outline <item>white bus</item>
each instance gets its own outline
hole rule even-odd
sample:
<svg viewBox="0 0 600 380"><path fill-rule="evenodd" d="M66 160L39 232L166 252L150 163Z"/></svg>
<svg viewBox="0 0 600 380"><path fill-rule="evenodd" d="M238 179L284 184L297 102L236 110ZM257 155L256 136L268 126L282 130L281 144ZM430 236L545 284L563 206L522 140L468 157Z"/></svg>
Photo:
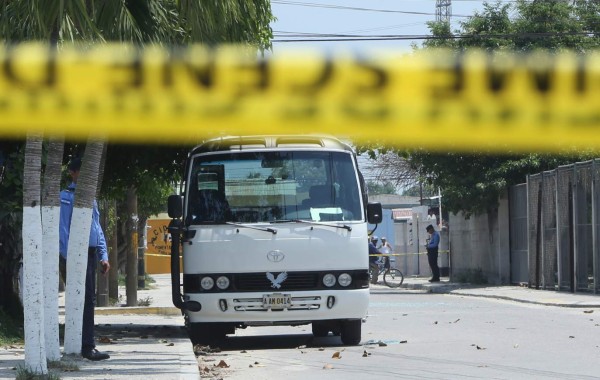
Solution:
<svg viewBox="0 0 600 380"><path fill-rule="evenodd" d="M169 197L169 215L172 219L170 229L173 239L171 260L172 270L173 303L182 310L191 340L194 344L218 340L240 328L252 326L295 325L311 324L314 336L321 337L332 333L340 336L345 345L357 345L361 339L361 324L366 315L369 300L368 241L367 221L373 225L381 222L381 205L377 203L368 204L364 181L358 169L355 152L350 146L331 136L266 136L224 137L208 141L192 149L186 162L182 194ZM183 284L180 284L179 257L181 251L183 260Z"/></svg>

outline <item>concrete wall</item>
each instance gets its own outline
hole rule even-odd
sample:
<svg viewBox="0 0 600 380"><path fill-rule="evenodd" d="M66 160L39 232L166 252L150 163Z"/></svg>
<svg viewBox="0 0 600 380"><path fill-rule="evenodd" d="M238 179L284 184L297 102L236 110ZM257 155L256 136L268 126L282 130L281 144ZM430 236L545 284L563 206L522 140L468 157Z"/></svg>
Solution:
<svg viewBox="0 0 600 380"><path fill-rule="evenodd" d="M500 199L498 209L486 214L466 216L462 213L450 215L449 226L449 233L451 256L451 281L462 281L466 279L472 282L482 275L488 284L510 284L510 278L509 208L507 195Z"/></svg>

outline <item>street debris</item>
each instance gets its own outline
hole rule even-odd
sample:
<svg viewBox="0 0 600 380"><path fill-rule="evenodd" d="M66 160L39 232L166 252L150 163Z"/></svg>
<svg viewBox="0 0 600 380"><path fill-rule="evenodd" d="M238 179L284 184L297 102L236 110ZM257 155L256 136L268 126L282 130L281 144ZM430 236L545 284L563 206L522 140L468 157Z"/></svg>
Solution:
<svg viewBox="0 0 600 380"><path fill-rule="evenodd" d="M101 343L106 344L116 344L116 342L115 342L108 337L106 336L102 336L97 340Z"/></svg>
<svg viewBox="0 0 600 380"><path fill-rule="evenodd" d="M325 364L323 367L323 369L327 370L335 368L330 364L328 363L329 364Z"/></svg>
<svg viewBox="0 0 600 380"><path fill-rule="evenodd" d="M338 351L336 351L332 356L332 358L337 359L341 359L341 353Z"/></svg>
<svg viewBox="0 0 600 380"><path fill-rule="evenodd" d="M196 356L207 355L213 353L217 353L221 352L221 349L217 347L215 348L210 347L212 346L206 345L208 346L199 345L195 345L193 349Z"/></svg>

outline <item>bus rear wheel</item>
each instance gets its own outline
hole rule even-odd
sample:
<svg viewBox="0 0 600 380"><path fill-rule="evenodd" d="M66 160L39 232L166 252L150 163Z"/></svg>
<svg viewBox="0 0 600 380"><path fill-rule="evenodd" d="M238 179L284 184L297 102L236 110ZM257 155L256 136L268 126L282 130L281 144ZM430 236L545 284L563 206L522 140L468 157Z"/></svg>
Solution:
<svg viewBox="0 0 600 380"><path fill-rule="evenodd" d="M345 345L358 345L361 340L361 336L362 320L358 319L359 320L349 320L341 321L340 325L341 329L340 330L342 343Z"/></svg>
<svg viewBox="0 0 600 380"><path fill-rule="evenodd" d="M316 322L312 322L312 332L314 337L326 337L329 333L330 329L328 325L324 323Z"/></svg>

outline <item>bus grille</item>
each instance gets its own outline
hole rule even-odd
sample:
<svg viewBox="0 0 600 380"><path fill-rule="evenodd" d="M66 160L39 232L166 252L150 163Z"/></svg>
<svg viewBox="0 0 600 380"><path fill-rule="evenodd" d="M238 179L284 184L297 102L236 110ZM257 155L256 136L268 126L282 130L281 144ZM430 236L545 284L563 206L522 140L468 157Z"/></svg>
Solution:
<svg viewBox="0 0 600 380"><path fill-rule="evenodd" d="M283 275L282 272L261 272L228 274L224 273L196 274L184 274L183 279L184 294L191 293L211 293L234 292L275 292L298 291L341 290L364 289L369 287L369 276L367 270L339 270L335 271L321 271L317 272L309 271L287 272ZM331 287L326 287L323 283L323 278L329 272L337 277L342 273L349 273L352 277L352 282L350 286L343 287L337 283ZM230 281L230 286L224 290L220 290L216 285L207 290L201 288L201 280L205 277L211 277L215 284L220 276L226 276ZM280 275L286 278L280 281L277 281ZM268 277L274 278L273 283Z"/></svg>
<svg viewBox="0 0 600 380"><path fill-rule="evenodd" d="M318 273L312 272L291 272L287 274L287 278L280 284L280 288L273 287L272 283L267 277L265 273L253 273L237 274L235 277L235 281L234 285L237 290L242 291L271 291L275 290L280 291L305 290L313 290L319 286L319 277ZM280 273L272 273L275 277Z"/></svg>

